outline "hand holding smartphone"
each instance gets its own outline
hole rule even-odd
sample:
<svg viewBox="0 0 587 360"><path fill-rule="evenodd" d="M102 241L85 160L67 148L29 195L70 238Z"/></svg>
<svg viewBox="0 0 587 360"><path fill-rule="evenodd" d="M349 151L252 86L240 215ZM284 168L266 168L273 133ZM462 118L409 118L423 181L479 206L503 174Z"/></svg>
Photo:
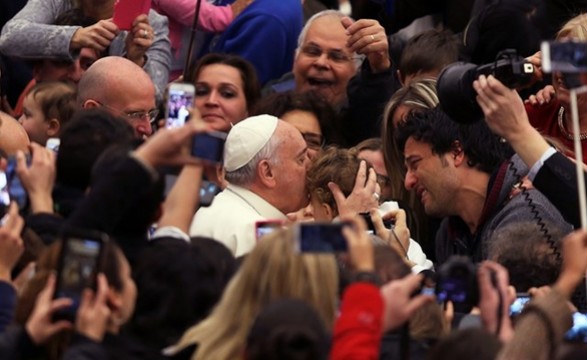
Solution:
<svg viewBox="0 0 587 360"><path fill-rule="evenodd" d="M53 298L68 298L72 300L72 306L58 312L54 316L54 320L67 320L74 322L77 311L81 302L82 294L85 288L96 288L96 284L97 274L101 269L103 261L104 248L109 239L104 233L73 230L69 230L63 234L61 251L59 257L57 284Z"/></svg>

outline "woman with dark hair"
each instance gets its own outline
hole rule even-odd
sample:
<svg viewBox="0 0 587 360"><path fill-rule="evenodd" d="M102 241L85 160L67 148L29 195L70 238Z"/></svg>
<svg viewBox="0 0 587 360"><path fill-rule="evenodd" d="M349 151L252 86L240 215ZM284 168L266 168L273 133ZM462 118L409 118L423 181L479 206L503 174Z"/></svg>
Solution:
<svg viewBox="0 0 587 360"><path fill-rule="evenodd" d="M313 157L324 145L341 144L342 140L341 134L335 123L335 113L333 108L317 94L311 91L310 92L300 93L291 91L282 93L275 93L261 99L255 108L254 115L267 114L275 116L291 124L301 132L308 146L310 157Z"/></svg>
<svg viewBox="0 0 587 360"><path fill-rule="evenodd" d="M239 56L213 53L205 56L200 59L192 72L192 78L187 80L195 84L195 104L199 111L203 120L211 125L214 130L226 132L236 123L246 118L252 111L254 105L260 97L260 87L255 70L249 62Z"/></svg>

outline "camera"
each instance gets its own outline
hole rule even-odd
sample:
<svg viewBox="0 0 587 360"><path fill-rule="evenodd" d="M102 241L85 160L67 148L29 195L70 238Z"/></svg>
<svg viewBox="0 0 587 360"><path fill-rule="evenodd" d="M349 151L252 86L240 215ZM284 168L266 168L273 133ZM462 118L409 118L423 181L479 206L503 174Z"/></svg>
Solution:
<svg viewBox="0 0 587 360"><path fill-rule="evenodd" d="M479 301L479 294L476 267L468 257L462 256L452 256L441 266L436 274L428 273L428 277L424 278L421 293L426 294L435 294L439 303L452 302L454 306L455 312L464 313L469 313L473 307L477 305Z"/></svg>
<svg viewBox="0 0 587 360"><path fill-rule="evenodd" d="M441 107L448 116L458 123L472 123L483 119L483 113L476 101L477 94L473 87L473 82L481 75L492 75L509 88L517 88L526 86L531 83L534 70L534 66L522 57L518 56L515 50L508 49L500 52L493 63L478 66L470 63L458 62L449 65L442 70L437 81L437 92Z"/></svg>
<svg viewBox="0 0 587 360"><path fill-rule="evenodd" d="M294 227L294 237L296 244L296 248L298 252L322 253L347 252L348 248L347 242L341 230L346 226L351 226L349 222L329 223L316 223L300 223Z"/></svg>

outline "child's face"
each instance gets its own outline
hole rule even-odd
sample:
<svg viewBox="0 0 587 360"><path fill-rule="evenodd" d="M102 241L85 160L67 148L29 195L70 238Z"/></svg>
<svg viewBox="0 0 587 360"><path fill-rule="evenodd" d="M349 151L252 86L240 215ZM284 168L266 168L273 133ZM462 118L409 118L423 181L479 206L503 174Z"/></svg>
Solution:
<svg viewBox="0 0 587 360"><path fill-rule="evenodd" d="M35 142L45 147L46 142L49 137L47 133L48 127L49 126L42 112L40 104L35 99L31 93L25 97L23 105L23 114L20 118L19 121L22 125L30 138L31 142Z"/></svg>
<svg viewBox="0 0 587 360"><path fill-rule="evenodd" d="M314 218L315 221L331 221L334 217L329 205L322 203L320 199L314 194L311 194L310 203L311 204Z"/></svg>

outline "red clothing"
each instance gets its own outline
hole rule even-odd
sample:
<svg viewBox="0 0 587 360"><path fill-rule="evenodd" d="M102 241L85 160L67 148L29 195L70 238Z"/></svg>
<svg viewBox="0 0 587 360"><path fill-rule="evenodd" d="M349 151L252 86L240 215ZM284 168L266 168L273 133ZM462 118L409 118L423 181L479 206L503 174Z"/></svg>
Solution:
<svg viewBox="0 0 587 360"><path fill-rule="evenodd" d="M541 134L554 138L558 140L570 150L564 153L567 155L574 158L574 145L573 141L566 138L561 131L558 125L558 114L561 107L560 103L555 100L547 104L543 105L536 105L526 104L525 106L530 122ZM584 160L586 164L587 154L587 140L581 141ZM570 116L570 114L565 114L565 116Z"/></svg>
<svg viewBox="0 0 587 360"><path fill-rule="evenodd" d="M382 335L384 304L378 287L372 284L359 282L351 285L345 291L341 307L341 314L335 323L333 343L330 355L330 360L350 360L354 359L361 360L379 359L380 346Z"/></svg>
<svg viewBox="0 0 587 360"><path fill-rule="evenodd" d="M18 99L17 103L14 109L15 118L18 120L23 113L24 100L26 96L29 92L36 84L36 81L33 77L22 92Z"/></svg>

